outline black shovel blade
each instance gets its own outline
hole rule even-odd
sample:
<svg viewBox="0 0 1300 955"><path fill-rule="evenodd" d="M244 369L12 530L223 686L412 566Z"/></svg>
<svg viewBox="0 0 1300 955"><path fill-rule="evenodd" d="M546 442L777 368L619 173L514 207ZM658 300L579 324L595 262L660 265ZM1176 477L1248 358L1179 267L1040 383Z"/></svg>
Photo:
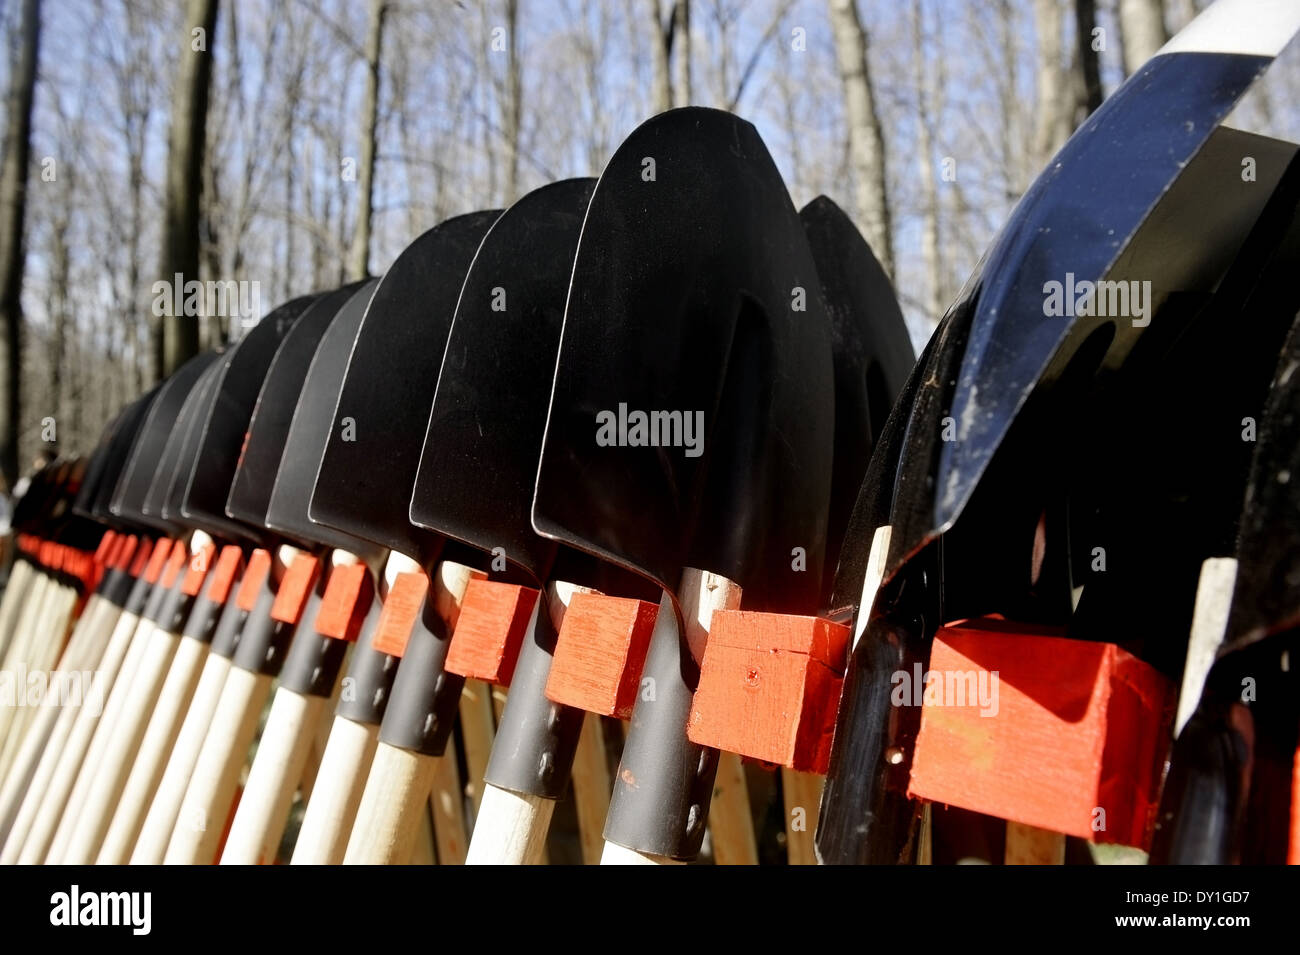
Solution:
<svg viewBox="0 0 1300 955"><path fill-rule="evenodd" d="M278 347L298 319L319 297L314 295L298 297L277 307L250 330L223 356L213 402L199 437L199 442L181 491L180 513L185 521L210 533L237 540L264 542L264 528L229 518L225 509L258 394Z"/></svg>
<svg viewBox="0 0 1300 955"><path fill-rule="evenodd" d="M548 185L529 193L504 212L487 233L466 275L442 363L409 510L410 521L489 552L495 550L537 582L545 579L557 545L535 534L530 519L532 496L569 279L586 209L596 182L591 179L572 179Z"/></svg>
<svg viewBox="0 0 1300 955"><path fill-rule="evenodd" d="M533 522L538 532L640 573L675 595L684 566L718 573L742 586L753 609L807 614L818 606L831 467L834 403L830 335L814 263L801 223L770 156L753 126L732 115L700 107L662 113L635 130L606 166L591 201L575 261L534 501ZM806 568L794 556L807 554Z"/></svg>
<svg viewBox="0 0 1300 955"><path fill-rule="evenodd" d="M1060 374L1091 332L1110 321L1114 337L1103 363L1113 365L1132 349L1165 292L1156 281L1176 273L1190 256L1178 255L1165 267L1157 260L1132 258L1134 239L1143 225L1160 229L1162 210L1175 216L1186 207L1163 201L1216 133L1217 126L1300 25L1300 13L1275 4L1258 15L1275 20L1272 32L1243 28L1258 17L1241 5L1234 21L1209 11L1139 70L1079 128L1021 200L987 257L958 381L944 412L955 424L955 440L938 442L934 484L924 526L896 528L893 551L901 558L951 526L966 505L1015 418L1036 388ZM1221 179L1222 189L1209 185L1194 199L1194 213L1222 221L1226 231L1247 229L1268 191L1241 183L1241 155L1237 156L1236 183ZM1109 315L1079 316L1067 288L1104 279L1134 281L1152 281L1144 315L1115 287L1097 292L1093 301ZM1171 229L1165 251L1179 251L1179 236ZM1051 283L1059 283L1061 314L1057 312ZM1141 267L1159 267L1156 274L1141 273ZM1248 206L1237 212L1231 205L1239 200Z"/></svg>
<svg viewBox="0 0 1300 955"><path fill-rule="evenodd" d="M1221 656L1244 649L1269 636L1300 626L1300 322L1294 323L1281 354L1260 423L1242 510L1237 550L1238 570Z"/></svg>
<svg viewBox="0 0 1300 955"><path fill-rule="evenodd" d="M308 510L313 521L377 543L426 564L438 550L439 539L409 522L409 500L419 463L423 439L438 380L436 368L440 364L465 275L484 235L500 214L498 210L474 212L447 220L414 240L390 266L372 296L350 357Z"/></svg>
<svg viewBox="0 0 1300 955"><path fill-rule="evenodd" d="M342 387L348 358L377 283L373 281L360 286L334 316L321 337L304 378L286 437L266 516L266 525L290 538L312 544L340 548L360 556L372 556L380 550L374 543L313 522L308 518L308 506L320 460L333 425L333 409Z"/></svg>
<svg viewBox="0 0 1300 955"><path fill-rule="evenodd" d="M225 505L226 516L257 526L264 524L285 444L302 386L317 346L333 318L365 282L356 282L321 295L302 313L283 337L261 383Z"/></svg>
<svg viewBox="0 0 1300 955"><path fill-rule="evenodd" d="M146 516L178 525L182 523L174 519L177 515L169 516L165 511L165 503L174 481L191 464L197 441L200 420L210 403L213 385L217 377L221 363L220 355L203 372L183 404L145 498L142 510Z"/></svg>
<svg viewBox="0 0 1300 955"><path fill-rule="evenodd" d="M159 517L150 517L143 512L143 505L153 479L159 468L168 440L175 429L176 421L186 400L205 370L217 358L213 352L199 354L181 366L162 386L157 397L151 404L147 416L135 441L127 464L119 480L110 505L111 511L121 519L140 524L170 535L177 530Z"/></svg>
<svg viewBox="0 0 1300 955"><path fill-rule="evenodd" d="M106 458L103 471L90 503L89 516L109 526L124 529L130 529L111 512L110 506L113 495L129 460L131 451L147 417L150 406L161 390L161 385L155 385L149 392L127 405L123 412L122 424L114 433Z"/></svg>
<svg viewBox="0 0 1300 955"><path fill-rule="evenodd" d="M73 511L81 516L93 519L91 511L97 493L107 473L112 456L113 443L124 427L128 426L135 403L129 403L117 411L104 429L88 463L85 475L73 503Z"/></svg>
<svg viewBox="0 0 1300 955"><path fill-rule="evenodd" d="M864 239L844 212L829 199L821 195L799 211L817 266L824 301L831 326L835 382L834 454L821 606L831 607L836 563L870 457L895 401L915 363L915 354L893 287Z"/></svg>

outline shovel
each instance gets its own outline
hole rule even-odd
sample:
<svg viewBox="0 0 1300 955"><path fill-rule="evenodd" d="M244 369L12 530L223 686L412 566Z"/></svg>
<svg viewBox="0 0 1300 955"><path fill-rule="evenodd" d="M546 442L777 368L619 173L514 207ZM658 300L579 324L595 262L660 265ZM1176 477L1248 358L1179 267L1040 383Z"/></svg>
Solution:
<svg viewBox="0 0 1300 955"><path fill-rule="evenodd" d="M119 613L106 615L104 626L109 635L98 634L96 643L102 647L96 666L99 675L100 707L66 708L62 711L13 818L0 859L5 864L17 862L39 816L43 833L37 836L29 860L35 862L42 860L99 721L103 695L109 691L146 604L155 589L145 569L156 548L150 536L135 536L139 529L119 520L110 512L108 504L129 458L131 450L160 387L125 408L120 425L110 438L102 471L97 476L97 486L86 486L86 497L79 503L83 512L92 519L124 532L127 540L119 557L124 573L112 598Z"/></svg>
<svg viewBox="0 0 1300 955"><path fill-rule="evenodd" d="M574 179L548 185L525 196L504 213L484 238L466 277L447 344L410 507L410 520L504 559L494 566L503 579L541 590L524 633L484 779L484 792L466 860L471 863L539 863L552 810L567 788L585 713L549 702L544 692L567 595L579 587L624 593L629 585L644 590L640 582L577 553L558 553L555 544L536 535L528 518L569 274L594 180ZM404 727L385 719L381 740L396 742ZM432 765L436 755L407 745L416 761ZM365 799L389 787L372 773ZM358 844L359 828L348 853Z"/></svg>
<svg viewBox="0 0 1300 955"><path fill-rule="evenodd" d="M175 462L175 451L167 461L176 435L185 431L183 417L191 395L200 388L216 355L207 352L186 363L162 387L139 434L109 504L110 511L120 519L153 529L173 543L153 595L129 641L119 675L106 699L105 707L47 856L47 862L92 862L112 805L131 760L174 650L174 641L153 639L160 626L169 628L179 613L181 623L190 600L182 591L183 570L189 558L185 529L145 512L145 502L158 474L168 474Z"/></svg>
<svg viewBox="0 0 1300 955"><path fill-rule="evenodd" d="M421 235L396 259L376 288L350 355L342 387L327 405L333 414L310 502L310 519L391 549L386 583L422 594L429 584L422 568L433 569L443 553L443 539L410 524L408 502L437 379L429 372L429 356L442 354L465 273L483 235L500 213L488 210L454 218ZM377 743L380 723L388 705L399 658L372 647L376 629L366 626L352 656L328 740L294 850L293 864L341 864ZM422 600L413 607L398 637L414 655L444 647L433 633L422 628L412 635L413 619L424 611ZM413 702L399 701L398 706L421 706L428 695L413 669L405 684ZM424 660L429 679L435 679L442 666Z"/></svg>
<svg viewBox="0 0 1300 955"><path fill-rule="evenodd" d="M1292 324L1279 356L1268 393L1245 396L1232 410L1259 408L1258 431L1238 518L1231 524L1229 559L1208 560L1201 578L1179 709L1178 730L1159 813L1152 862L1181 864L1279 864L1296 861L1276 834L1294 804L1292 774L1300 724L1288 654L1295 650L1297 533L1293 492L1289 486L1297 448L1295 367L1300 351L1300 325ZM1274 251L1243 249L1243 260L1253 251L1258 279L1249 298L1242 296L1241 315L1262 332L1259 351L1267 355L1269 333L1294 317L1298 306L1293 277L1300 252L1300 222L1296 215L1296 189L1285 190L1286 235ZM1234 373L1258 385L1264 380L1257 367L1243 368L1226 355Z"/></svg>
<svg viewBox="0 0 1300 955"><path fill-rule="evenodd" d="M234 798L238 779L275 677L279 674L305 604L319 599L315 590L317 557L288 546L280 549L290 560L278 592L269 586L270 555L259 561L258 574L245 574L238 599L248 612L229 670L184 795L164 858L165 863L197 864L215 862L222 825ZM366 296L365 283L356 283L319 296L299 315L282 338L261 384L225 506L226 517L250 526L263 526L297 401L317 348L336 316L348 307L355 295ZM195 494L196 474L186 498L189 502Z"/></svg>
<svg viewBox="0 0 1300 955"><path fill-rule="evenodd" d="M77 816L73 836L62 858L67 863L86 864L95 860L116 809L120 807L125 785L178 649L184 647L183 662L193 655L188 652L192 641L181 642L182 630L205 629L212 612L207 602L199 599L199 590L206 575L210 539L200 532L190 538L187 564L178 575L178 590L160 609L121 710L86 799ZM138 511L142 518L175 527L178 538L191 535L192 529L165 516L162 506L176 471L185 466L194 449L187 444L212 394L211 388L218 361L208 363L184 401ZM117 853L112 853L114 861L124 861Z"/></svg>
<svg viewBox="0 0 1300 955"><path fill-rule="evenodd" d="M894 403L916 361L907 329L890 281L849 217L824 195L805 206L799 213L817 266L822 296L831 325L835 387L834 452L820 605L826 617L851 619L834 593L836 564L869 460ZM824 777L782 768L782 782L787 834L787 853L790 864L816 864L813 839ZM792 822L802 808L801 826Z"/></svg>
<svg viewBox="0 0 1300 955"><path fill-rule="evenodd" d="M915 857L917 807L903 798L920 708L889 706L890 675L927 661L929 635L962 604L957 598L940 601L938 582L970 592L987 577L961 573L943 576L945 566L998 568L997 545L1013 546L1012 535L987 533L996 523L992 506L964 522L964 534L942 547L935 543L966 513L977 488L989 487L985 502L1013 500L1011 467L986 481L983 476L1011 429L1083 387L1101 369L1114 369L1134 350L1158 302L1147 300L1145 317L1135 312L1103 325L1075 314L1051 315L1048 284L1151 279L1153 288L1197 288L1199 268L1210 281L1239 245L1269 191L1261 188L1240 207L1204 199L1208 189L1182 173L1201 153L1216 126L1298 26L1295 12L1269 7L1278 21L1269 36L1242 37L1238 28L1206 28L1256 20L1242 3L1218 3L1125 84L1075 135L1029 191L941 326L916 389L896 470L888 516L876 526L882 553L864 562L881 568L869 615L864 596L855 630L862 633L846 678L817 842L823 862L905 861ZM1219 241L1188 256L1159 256L1161 235L1167 250L1191 195L1198 196L1195 224ZM1227 169L1226 155L1203 165L1207 184ZM1187 194L1177 201L1168 195L1183 179ZM961 564L948 551L964 538ZM1149 245L1134 244L1144 226ZM1222 49L1240 39L1238 50Z"/></svg>
<svg viewBox="0 0 1300 955"><path fill-rule="evenodd" d="M274 309L222 357L211 406L197 436L198 445L187 473L177 475L164 512L179 512L181 519L216 538L239 543L248 580L255 596L261 584L255 547L274 546L266 529L228 518L225 506L258 393L277 348L298 317L313 303L315 296L296 298ZM225 571L219 563L212 578L227 590L221 616L211 634L190 634L195 639L209 643L196 684L174 713L157 708L149 731L173 742L163 748L161 765L151 766L139 756L127 791L141 793L141 804L123 798L124 828L138 828L129 860L137 865L162 863L182 801L228 673L239 638L251 610L241 606L233 579L225 583ZM176 680L188 684L191 675L184 669L176 671ZM220 560L230 560L228 547L224 549ZM215 604L220 594L207 596Z"/></svg>
<svg viewBox="0 0 1300 955"><path fill-rule="evenodd" d="M138 542L134 535L106 531L103 539L109 543L102 577L94 593L89 596L68 649L60 660L58 670L70 672L98 666L113 626L125 604L134 581L128 572ZM76 707L59 705L55 695L51 695L34 721L4 778L4 785L0 792L0 849L7 840L28 790L43 790L76 719ZM116 477L113 467L115 448L130 440L143 412L142 402L135 402L123 409L109 425L90 463L72 508L75 514L95 522L92 510L96 494L103 482ZM78 658L73 656L73 646L81 646Z"/></svg>
<svg viewBox="0 0 1300 955"><path fill-rule="evenodd" d="M358 290L331 321L317 347L300 391L267 511L266 525L289 540L301 542L320 553L332 547L334 568L320 577L321 601L318 612L304 611L303 620L312 626L299 628L286 657L272 704L221 859L223 864L248 864L272 861L283 835L293 797L303 773L311 743L336 684L350 643L356 641L367 618L373 626L374 571L383 561L383 550L374 543L310 521L306 512L316 468L333 424L332 407L342 386L347 361L377 284L369 283ZM343 604L335 608L334 601L340 593L344 594Z"/></svg>
<svg viewBox="0 0 1300 955"><path fill-rule="evenodd" d="M44 595L23 604L12 627L21 635L7 654L0 654L4 671L12 681L13 700L6 700L0 716L0 777L9 780L11 766L22 756L20 772L29 773L33 765L33 747L40 749L57 715L58 688L65 676L82 663L87 643L94 643L103 611L105 581L97 579L115 546L115 535L76 512L75 501L80 498L89 468L105 455L105 440L90 460L65 461L36 475L23 500L31 504L17 516L15 541L27 537L29 528L37 531L49 564L37 572ZM21 699L29 694L28 680L21 673L47 673L47 690L41 702ZM64 640L70 619L77 620L65 645Z"/></svg>
<svg viewBox="0 0 1300 955"><path fill-rule="evenodd" d="M813 613L817 609L830 485L834 396L830 333L807 240L779 175L753 127L732 115L693 107L665 113L640 126L613 156L591 200L574 266L533 506L533 525L540 533L640 573L664 591L642 678L653 681L636 702L605 829L606 861L688 860L700 850L717 754L687 742L686 720L713 609L738 606L744 588L747 608L779 613ZM632 415L695 423L694 441L650 440L646 431L630 427Z"/></svg>

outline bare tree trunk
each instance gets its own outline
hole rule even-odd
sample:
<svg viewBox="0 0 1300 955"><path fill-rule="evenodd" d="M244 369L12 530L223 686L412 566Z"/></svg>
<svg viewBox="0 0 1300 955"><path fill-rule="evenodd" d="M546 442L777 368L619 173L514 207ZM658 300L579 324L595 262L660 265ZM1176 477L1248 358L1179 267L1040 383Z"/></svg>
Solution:
<svg viewBox="0 0 1300 955"><path fill-rule="evenodd" d="M669 53L669 40L661 18L659 0L644 0L646 11L650 16L652 25L651 44L653 72L652 89L652 111L656 114L672 109L672 92L670 82Z"/></svg>
<svg viewBox="0 0 1300 955"><path fill-rule="evenodd" d="M160 275L164 280L172 281L178 272L186 281L199 275L200 220L203 156L206 144L206 124L218 4L218 0L189 0L186 16L185 46L181 56L172 109ZM163 317L162 338L156 351L156 378L166 377L199 351L198 323L183 315ZM201 29L203 42L199 42L194 31Z"/></svg>
<svg viewBox="0 0 1300 955"><path fill-rule="evenodd" d="M894 266L883 135L876 110L867 55L868 43L854 0L830 0L830 15L840 76L844 91L850 160L853 170L858 224L884 270L892 277Z"/></svg>
<svg viewBox="0 0 1300 955"><path fill-rule="evenodd" d="M7 488L12 488L19 476L18 446L21 408L22 322L21 294L24 270L24 229L32 115L39 51L40 29L40 0L25 0L22 11L21 38L18 61L12 76L6 111L8 115L3 166L0 172L0 473Z"/></svg>
<svg viewBox="0 0 1300 955"><path fill-rule="evenodd" d="M912 19L914 64L917 102L919 169L922 195L922 261L926 279L926 316L933 325L942 317L944 307L939 258L939 207L934 168L932 116L931 109L934 98L934 80L925 53L924 20L925 6L922 0L914 0Z"/></svg>
<svg viewBox="0 0 1300 955"><path fill-rule="evenodd" d="M387 8L386 0L370 0L369 25L365 51L367 70L367 83L362 115L362 152L358 172L359 193L356 220L349 260L348 277L356 281L369 276L369 258L371 238L373 187L381 73L382 30Z"/></svg>
<svg viewBox="0 0 1300 955"><path fill-rule="evenodd" d="M672 67L673 73L673 104L679 108L691 104L691 55L690 32L690 7L689 0L676 0L673 10L673 40L674 46Z"/></svg>
<svg viewBox="0 0 1300 955"><path fill-rule="evenodd" d="M1063 38L1064 19L1061 0L1034 0L1033 6L1037 43L1036 119L1033 143L1036 165L1041 169L1056 153L1069 136L1074 103L1068 87L1067 72L1063 64L1064 43Z"/></svg>
<svg viewBox="0 0 1300 955"><path fill-rule="evenodd" d="M521 69L517 39L518 23L518 0L506 0L507 36L508 57L504 111L504 122L507 152L506 189L506 202L513 203L520 195L519 178L522 114L522 92Z"/></svg>
<svg viewBox="0 0 1300 955"><path fill-rule="evenodd" d="M1131 75L1159 50L1168 38L1165 27L1162 0L1119 0L1118 10L1122 43L1122 58L1125 75Z"/></svg>
<svg viewBox="0 0 1300 955"><path fill-rule="evenodd" d="M1096 27L1096 0L1074 0L1076 19L1076 48L1082 85L1077 125L1100 106L1103 100L1098 52L1094 47L1093 32Z"/></svg>

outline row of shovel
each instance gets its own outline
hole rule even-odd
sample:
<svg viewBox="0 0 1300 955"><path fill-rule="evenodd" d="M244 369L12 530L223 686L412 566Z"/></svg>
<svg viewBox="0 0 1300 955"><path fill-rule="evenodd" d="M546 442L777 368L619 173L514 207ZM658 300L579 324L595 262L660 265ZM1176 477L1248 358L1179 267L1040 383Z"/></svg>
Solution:
<svg viewBox="0 0 1300 955"><path fill-rule="evenodd" d="M917 362L889 282L847 217L826 198L797 212L756 130L733 115L695 107L667 112L636 129L596 180L557 181L499 210L454 217L413 241L383 277L282 304L227 352L201 355L119 414L88 461L58 463L36 477L15 518L25 549L0 609L5 665L94 672L105 685L103 710L50 704L6 716L0 760L2 862L267 862L275 859L318 725L334 714L291 858L311 863L408 861L437 776L459 739L478 797L468 862L539 862L555 804L571 787L600 823L604 863L692 861L710 831L716 858L755 859L737 754L784 770L788 816L817 819L818 791L790 800L809 773L826 774L815 844L821 862L1062 861L1067 837L1139 847L1161 862L1266 862L1300 858L1294 777L1300 721L1290 655L1300 617L1300 286L1300 161L1297 146L1220 125L1300 25L1294 4L1219 0L1128 81L1074 135L1022 200ZM593 795L573 768L594 715L629 721L613 785ZM941 696L965 675L994 691L972 708ZM71 580L93 591L64 647ZM509 686L503 711L484 722L482 682ZM915 672L926 692L898 692Z"/></svg>

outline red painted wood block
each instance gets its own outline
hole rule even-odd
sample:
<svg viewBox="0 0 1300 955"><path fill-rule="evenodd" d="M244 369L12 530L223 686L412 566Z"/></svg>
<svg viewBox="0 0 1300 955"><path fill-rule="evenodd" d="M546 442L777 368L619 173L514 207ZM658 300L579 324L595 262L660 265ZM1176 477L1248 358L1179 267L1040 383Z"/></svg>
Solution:
<svg viewBox="0 0 1300 955"><path fill-rule="evenodd" d="M688 722L688 737L694 742L804 772L825 773L828 767L831 737L839 701L850 633L849 627L816 617L736 611L716 611L712 617L698 684Z"/></svg>
<svg viewBox="0 0 1300 955"><path fill-rule="evenodd" d="M161 538L155 542L148 561L143 573L146 580L151 585L157 583L169 556L171 552L173 542L166 538Z"/></svg>
<svg viewBox="0 0 1300 955"><path fill-rule="evenodd" d="M111 530L106 530L102 536L94 554L94 559L101 564L107 564L111 562L112 556L118 545L118 534Z"/></svg>
<svg viewBox="0 0 1300 955"><path fill-rule="evenodd" d="M996 619L982 618L941 628L934 641L928 674L923 676L924 704L908 789L913 796L1095 841L1147 847L1155 815L1176 690L1164 676L1115 645L1025 632Z"/></svg>
<svg viewBox="0 0 1300 955"><path fill-rule="evenodd" d="M552 701L602 715L630 718L636 700L645 658L659 607L649 602L580 591L572 596L560 629L545 694Z"/></svg>
<svg viewBox="0 0 1300 955"><path fill-rule="evenodd" d="M365 563L336 566L331 569L314 625L317 632L331 638L354 642L369 610L373 596L372 578Z"/></svg>
<svg viewBox="0 0 1300 955"><path fill-rule="evenodd" d="M161 582L164 588L171 589L176 583L182 571L186 569L189 558L189 551L187 545L182 541L178 540L173 543L170 555L161 576Z"/></svg>
<svg viewBox="0 0 1300 955"><path fill-rule="evenodd" d="M422 571L400 572L390 587L380 615L372 645L375 650L400 658L403 654L412 632L420 616L428 589L428 578Z"/></svg>
<svg viewBox="0 0 1300 955"><path fill-rule="evenodd" d="M237 606L244 612L252 612L259 594L267 584L272 566L272 557L266 549L258 548L253 551L241 580L236 597Z"/></svg>
<svg viewBox="0 0 1300 955"><path fill-rule="evenodd" d="M1297 749L1293 763L1293 774L1291 798L1288 857L1287 865L1300 865L1300 749Z"/></svg>
<svg viewBox="0 0 1300 955"><path fill-rule="evenodd" d="M270 614L271 618L277 621L289 624L297 624L305 607L308 598L315 583L319 564L319 558L305 553L298 553L288 567L277 590Z"/></svg>
<svg viewBox="0 0 1300 955"><path fill-rule="evenodd" d="M470 581L465 593L445 664L446 671L506 687L512 678L522 640L539 594L536 589L505 583L476 579Z"/></svg>
<svg viewBox="0 0 1300 955"><path fill-rule="evenodd" d="M217 604L224 604L227 600L242 561L243 555L241 548L236 545L226 545L222 549L213 569L208 587L207 600Z"/></svg>
<svg viewBox="0 0 1300 955"><path fill-rule="evenodd" d="M137 539L137 545L133 553L132 562L129 569L130 576L138 579L147 573L148 566L151 562L154 549L147 539Z"/></svg>
<svg viewBox="0 0 1300 955"><path fill-rule="evenodd" d="M190 557L188 566L181 586L182 592L189 596L197 596L201 590L210 568L216 551L215 544L208 543L204 545Z"/></svg>

